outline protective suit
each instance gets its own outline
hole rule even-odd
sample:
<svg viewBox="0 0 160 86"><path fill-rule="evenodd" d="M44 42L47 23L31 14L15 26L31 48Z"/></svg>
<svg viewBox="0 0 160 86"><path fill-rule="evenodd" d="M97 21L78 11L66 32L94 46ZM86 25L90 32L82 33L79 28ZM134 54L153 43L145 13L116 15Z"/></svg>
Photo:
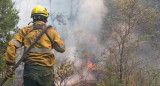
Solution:
<svg viewBox="0 0 160 86"><path fill-rule="evenodd" d="M59 52L63 53L65 51L65 47L64 42L60 39L59 35L54 28L49 28L42 36L33 47L28 54L28 56L22 61L25 63L24 67L24 71L23 76L24 86L55 86L53 78L54 77L53 70L53 66L55 62L54 49ZM8 66L7 74L6 72L6 77L10 77L14 74L13 67L15 65L16 53L16 49L21 47L24 46L24 50L27 50L36 39L39 35L46 27L47 17L48 19L49 14L47 11L47 9L40 6L36 6L32 11L31 16L32 19L33 17L33 25L28 26L21 29L8 44L7 50L6 53L6 62Z"/></svg>
<svg viewBox="0 0 160 86"><path fill-rule="evenodd" d="M53 48L57 51L63 53L65 50L65 46L63 42L60 38L58 33L57 33L55 29L51 28L49 28L46 33L48 34L43 34L41 38L36 44L30 51L27 58L22 62L26 62L24 63L31 65L50 66L53 66L55 62L55 57L53 52ZM39 28L45 28L46 26L46 24L45 23L41 21L38 21L33 24L33 25L25 27L18 32L14 37L8 44L7 50L6 53L6 61L7 65L13 65L15 64L16 54L16 49L20 47L24 46L25 50L30 47L30 46L34 41L38 35L44 30Z"/></svg>

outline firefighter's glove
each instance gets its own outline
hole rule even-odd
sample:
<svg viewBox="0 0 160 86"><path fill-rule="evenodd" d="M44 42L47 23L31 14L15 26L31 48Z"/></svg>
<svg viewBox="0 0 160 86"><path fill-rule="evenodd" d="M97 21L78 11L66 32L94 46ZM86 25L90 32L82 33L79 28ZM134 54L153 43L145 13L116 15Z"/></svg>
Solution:
<svg viewBox="0 0 160 86"><path fill-rule="evenodd" d="M15 73L14 69L13 71L14 67L15 66L9 66L7 67L7 71L5 75L8 79L10 77L11 78Z"/></svg>

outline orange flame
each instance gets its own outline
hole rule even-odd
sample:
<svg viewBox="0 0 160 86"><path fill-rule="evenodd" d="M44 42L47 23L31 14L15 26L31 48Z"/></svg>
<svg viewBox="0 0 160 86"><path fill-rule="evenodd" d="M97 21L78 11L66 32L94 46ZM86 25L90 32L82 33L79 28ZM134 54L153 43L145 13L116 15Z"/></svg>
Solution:
<svg viewBox="0 0 160 86"><path fill-rule="evenodd" d="M91 68L93 67L93 63L90 61L88 61L88 67Z"/></svg>
<svg viewBox="0 0 160 86"><path fill-rule="evenodd" d="M88 68L92 69L93 70L98 70L99 69L98 66L97 66L90 61L88 61Z"/></svg>

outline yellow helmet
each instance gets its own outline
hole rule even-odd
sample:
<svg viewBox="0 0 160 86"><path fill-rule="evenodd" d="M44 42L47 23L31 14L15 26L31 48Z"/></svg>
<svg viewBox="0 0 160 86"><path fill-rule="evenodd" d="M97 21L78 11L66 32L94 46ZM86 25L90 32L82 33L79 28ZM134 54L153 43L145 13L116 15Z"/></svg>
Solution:
<svg viewBox="0 0 160 86"><path fill-rule="evenodd" d="M33 18L33 16L40 15L40 16L44 16L44 17L48 18L49 14L47 11L47 9L39 5L37 6L33 9L31 14L31 18Z"/></svg>

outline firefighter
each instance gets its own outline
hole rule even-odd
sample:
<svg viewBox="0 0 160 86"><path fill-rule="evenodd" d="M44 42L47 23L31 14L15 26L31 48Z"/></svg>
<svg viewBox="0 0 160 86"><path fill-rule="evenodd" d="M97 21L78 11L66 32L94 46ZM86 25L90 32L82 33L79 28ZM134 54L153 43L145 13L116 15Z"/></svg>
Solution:
<svg viewBox="0 0 160 86"><path fill-rule="evenodd" d="M25 63L24 68L23 76L24 82L24 86L54 86L53 79L53 66L55 62L55 57L53 53L53 48L57 51L61 53L63 53L65 50L65 46L63 41L61 40L59 35L54 28L49 28L42 36L41 38L30 51L27 57L22 61ZM6 63L8 68L7 69L6 77L12 77L13 73L14 75L13 66L15 65L16 53L16 49L21 47L24 46L24 50L27 50L34 41L36 38L43 30L46 26L47 19L49 15L46 8L44 8L41 6L37 6L32 10L31 17L32 19L33 17L33 25L28 26L21 29L8 44L7 50L6 53Z"/></svg>

